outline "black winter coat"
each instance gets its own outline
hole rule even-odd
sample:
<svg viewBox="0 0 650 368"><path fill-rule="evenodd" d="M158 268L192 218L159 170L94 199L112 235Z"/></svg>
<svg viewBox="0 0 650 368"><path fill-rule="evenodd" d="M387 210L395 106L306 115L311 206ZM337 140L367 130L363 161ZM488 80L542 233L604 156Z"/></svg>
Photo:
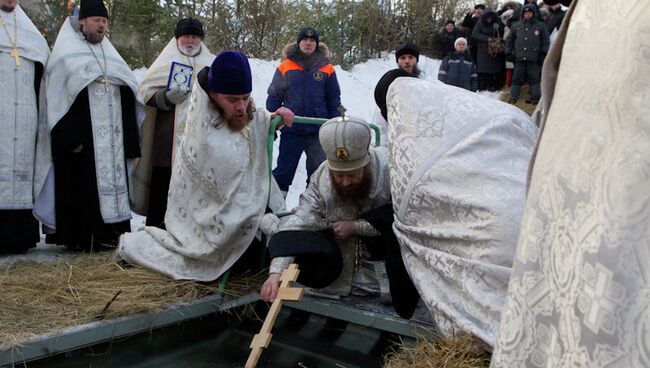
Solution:
<svg viewBox="0 0 650 368"><path fill-rule="evenodd" d="M478 71L478 73L485 73L492 74L501 72L503 59L502 57L494 57L490 55L488 45L488 39L490 38L503 37L504 28L495 12L489 11L482 16L480 21L476 24L472 33L472 38L474 39L477 49L476 63ZM492 22L487 22L488 18L491 18Z"/></svg>
<svg viewBox="0 0 650 368"><path fill-rule="evenodd" d="M448 32L444 29L438 34L436 39L437 43L437 47L439 52L442 57L446 56L455 51L454 44L459 37L463 37L462 31L455 27L452 32Z"/></svg>
<svg viewBox="0 0 650 368"><path fill-rule="evenodd" d="M556 10L550 9L549 10L550 14L546 22L547 29L549 34L550 34L556 29L560 30L559 29L562 23L565 13L565 11L560 8Z"/></svg>
<svg viewBox="0 0 650 368"><path fill-rule="evenodd" d="M549 34L545 25L534 17L529 20L524 19L514 24L506 41L506 54L513 54L516 62L542 62L544 57L549 49L550 43Z"/></svg>

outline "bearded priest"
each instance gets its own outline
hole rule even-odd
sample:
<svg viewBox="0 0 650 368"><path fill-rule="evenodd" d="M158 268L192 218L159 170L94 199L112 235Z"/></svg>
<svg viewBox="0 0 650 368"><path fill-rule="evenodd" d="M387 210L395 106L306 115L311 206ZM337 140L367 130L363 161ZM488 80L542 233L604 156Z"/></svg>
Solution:
<svg viewBox="0 0 650 368"><path fill-rule="evenodd" d="M38 199L35 214L49 228L55 229L56 235L46 237L46 242L64 245L75 251L91 251L115 244L120 234L129 231L131 214L129 204L127 162L140 156L140 150L136 119L136 108L138 92L137 83L132 71L107 38L108 11L101 0L82 0L78 17L68 17L61 28L45 71L45 84L47 103L47 122L50 133L53 168Z"/></svg>
<svg viewBox="0 0 650 368"><path fill-rule="evenodd" d="M178 21L175 30L175 35L145 73L140 86L140 92L147 105L147 115L141 129L142 143L142 157L136 166L133 176L133 211L146 217L146 225L164 228L164 218L167 205L167 198L171 176L173 159L184 130L187 113L190 103L189 94L199 71L213 62L214 56L203 42L205 33L201 22L192 18L185 18Z"/></svg>
<svg viewBox="0 0 650 368"><path fill-rule="evenodd" d="M270 172L267 151L267 138L271 119L281 116L286 125L291 126L293 119L292 111L282 106L272 114L264 109L256 109L251 97L252 79L249 61L243 53L235 51L222 51L210 66L199 73L191 95L186 130L177 152L172 172L167 209L164 219L166 230L148 226L140 231L121 235L117 255L128 262L148 267L174 279L215 280L242 258L247 258L244 253L251 248L263 218L269 209L276 211L283 208L284 200ZM259 253L252 257L259 260Z"/></svg>

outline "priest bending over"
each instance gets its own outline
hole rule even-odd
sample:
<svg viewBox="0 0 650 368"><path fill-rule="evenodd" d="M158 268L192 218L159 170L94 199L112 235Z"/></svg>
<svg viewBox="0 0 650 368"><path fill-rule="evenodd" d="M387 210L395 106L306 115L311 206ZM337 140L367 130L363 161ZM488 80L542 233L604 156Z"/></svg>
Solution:
<svg viewBox="0 0 650 368"><path fill-rule="evenodd" d="M263 109L256 109L251 98L252 80L249 62L243 53L224 50L214 61L211 67L202 70L191 94L187 128L176 155L171 179L167 209L164 221L167 230L147 226L141 231L121 235L117 255L128 262L145 266L175 279L214 280L226 271L240 258L253 242L261 221L268 208L281 210L284 202L277 186L270 175L266 144L271 119L279 115L289 127L293 120L293 114L288 108L280 108L272 114Z"/></svg>
<svg viewBox="0 0 650 368"><path fill-rule="evenodd" d="M402 317L410 318L420 298L404 268L398 244L392 229L393 217L387 152L382 148L370 148L371 132L366 122L352 118L337 117L328 121L319 130L319 141L328 159L313 173L308 187L301 197L295 214L284 218L275 224L265 221L265 231L272 233L279 231L270 239L269 250L272 258L269 277L263 286L261 293L262 299L270 302L275 298L280 282L280 273L292 262L299 264L300 272L298 282L311 288L309 293L329 297L354 295L363 296L379 296L386 305L392 300L395 309Z"/></svg>

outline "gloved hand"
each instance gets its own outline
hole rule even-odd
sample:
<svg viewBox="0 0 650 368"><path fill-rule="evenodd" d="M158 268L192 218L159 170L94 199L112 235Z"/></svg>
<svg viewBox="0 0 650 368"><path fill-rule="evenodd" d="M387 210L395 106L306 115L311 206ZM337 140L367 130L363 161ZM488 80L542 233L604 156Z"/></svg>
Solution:
<svg viewBox="0 0 650 368"><path fill-rule="evenodd" d="M280 223L280 219L275 215L271 213L266 213L263 217L260 223L259 230L268 236L270 236L276 233L278 229Z"/></svg>
<svg viewBox="0 0 650 368"><path fill-rule="evenodd" d="M511 52L510 54L506 54L505 56L505 60L509 62L514 62L515 60L514 56Z"/></svg>
<svg viewBox="0 0 650 368"><path fill-rule="evenodd" d="M189 96L187 87L182 86L184 87L178 87L172 88L172 89L165 92L165 96L168 101L172 104L176 105L182 102Z"/></svg>

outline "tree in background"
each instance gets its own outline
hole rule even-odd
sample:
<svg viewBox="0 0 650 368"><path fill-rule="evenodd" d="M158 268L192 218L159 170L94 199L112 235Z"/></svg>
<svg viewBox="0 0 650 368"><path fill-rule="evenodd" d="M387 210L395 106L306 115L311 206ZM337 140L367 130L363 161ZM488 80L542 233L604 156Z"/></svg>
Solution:
<svg viewBox="0 0 650 368"><path fill-rule="evenodd" d="M460 20L463 14L474 5L474 0L233 0L105 0L110 15L109 28L111 41L129 64L134 68L150 65L174 33L174 26L178 19L191 16L204 22L207 46L215 53L225 49L241 50L250 56L263 59L279 59L284 45L289 42L295 42L296 31L305 26L313 26L319 31L321 39L328 44L332 53L332 62L345 68L374 57L382 56L407 40L417 43L423 54L431 56L435 54L435 36L448 18ZM72 10L70 0L21 0L21 5L46 38L52 44L64 19Z"/></svg>

